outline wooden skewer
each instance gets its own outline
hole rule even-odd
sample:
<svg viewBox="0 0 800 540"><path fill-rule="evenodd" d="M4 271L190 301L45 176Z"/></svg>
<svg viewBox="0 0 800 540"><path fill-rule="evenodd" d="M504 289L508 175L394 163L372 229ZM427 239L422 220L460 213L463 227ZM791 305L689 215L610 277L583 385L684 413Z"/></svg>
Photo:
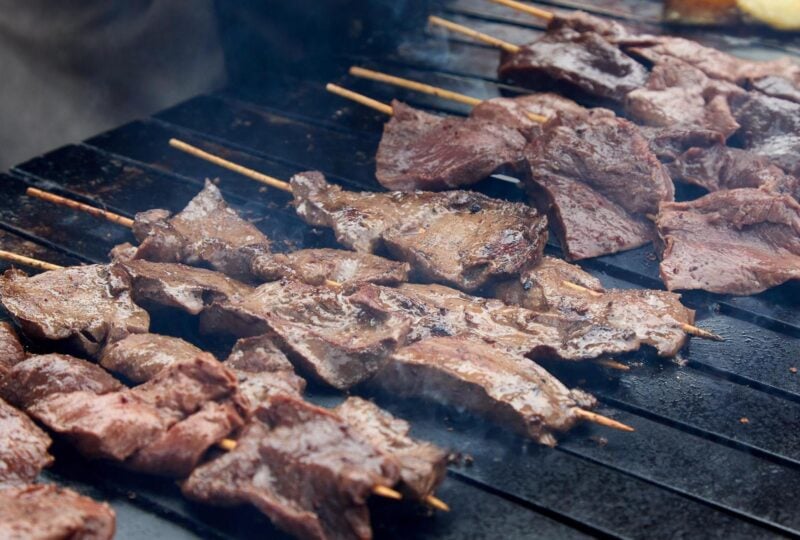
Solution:
<svg viewBox="0 0 800 540"><path fill-rule="evenodd" d="M552 12L513 0L488 0L490 1L513 9L533 16L548 22L554 18L554 14Z"/></svg>
<svg viewBox="0 0 800 540"><path fill-rule="evenodd" d="M0 259L24 265L29 267L47 271L62 269L63 267L58 265L20 255L15 253L3 250L0 250Z"/></svg>
<svg viewBox="0 0 800 540"><path fill-rule="evenodd" d="M622 371L629 371L630 367L620 362L610 359L598 359L593 362L597 364L608 368L617 370Z"/></svg>
<svg viewBox="0 0 800 540"><path fill-rule="evenodd" d="M423 499L428 505L437 510L445 512L450 512L450 506L437 497L433 495L428 495Z"/></svg>
<svg viewBox="0 0 800 540"><path fill-rule="evenodd" d="M128 228L132 228L134 223L132 219L89 205L48 192L31 187L26 190L27 195L59 205L64 206L84 212L96 217L102 218Z"/></svg>
<svg viewBox="0 0 800 540"><path fill-rule="evenodd" d="M337 95L344 97L390 116L393 115L393 110L391 106L379 101L357 93L332 83L328 83L326 86L326 90Z"/></svg>
<svg viewBox="0 0 800 540"><path fill-rule="evenodd" d="M484 101L477 98L420 82L375 71L355 66L350 68L349 73L354 76L377 81L435 96L471 106L476 106ZM527 116L532 120L536 122L543 123L549 119L545 116L530 112L526 112Z"/></svg>
<svg viewBox="0 0 800 540"><path fill-rule="evenodd" d="M469 37L510 53L517 53L521 50L520 46L507 42L467 27L436 16L429 16L429 23Z"/></svg>
<svg viewBox="0 0 800 540"><path fill-rule="evenodd" d="M635 432L634 428L610 418L588 410L577 408L572 408L572 410L576 416L584 420L615 429L628 432Z"/></svg>
<svg viewBox="0 0 800 540"><path fill-rule="evenodd" d="M594 297L599 297L603 296L603 293L584 287L569 281L563 280L562 284L567 287L580 292L588 294Z"/></svg>

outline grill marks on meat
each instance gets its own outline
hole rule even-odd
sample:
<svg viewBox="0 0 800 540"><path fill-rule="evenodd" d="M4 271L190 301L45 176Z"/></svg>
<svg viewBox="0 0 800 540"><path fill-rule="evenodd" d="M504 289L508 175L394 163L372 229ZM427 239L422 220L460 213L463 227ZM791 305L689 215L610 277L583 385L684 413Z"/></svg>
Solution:
<svg viewBox="0 0 800 540"><path fill-rule="evenodd" d="M642 214L655 213L660 202L674 200L674 188L666 169L649 149L648 142L630 122L600 112L581 119L557 116L542 127L542 135L532 141L527 150L531 171L530 192L539 207L548 210L549 217L568 259L575 260L623 251L644 245L652 240L652 228Z"/></svg>
<svg viewBox="0 0 800 540"><path fill-rule="evenodd" d="M588 321L597 326L618 330L609 334L609 338L618 339L630 344L621 348L637 348L642 344L651 345L663 357L674 357L686 343L688 338L680 325L694 323L694 311L683 306L680 302L680 295L663 291L640 289L616 289L604 290L598 280L578 267L555 258L545 257L540 263L523 274L520 279L498 284L494 296L508 303L545 313L555 313L562 317ZM565 286L565 280L602 294L598 296Z"/></svg>
<svg viewBox="0 0 800 540"><path fill-rule="evenodd" d="M577 390L570 391L543 369L529 360L477 339L466 336L432 337L399 350L371 382L395 395L421 397L469 410L546 445L555 446L554 432L569 430L578 420L573 408L594 405L594 398Z"/></svg>
<svg viewBox="0 0 800 540"><path fill-rule="evenodd" d="M398 481L400 473L394 460L359 438L343 420L331 412L285 396L279 396L272 401L269 407L259 409L238 440L235 449L195 470L182 487L185 495L197 501L225 506L251 504L267 515L278 527L299 538L316 539L371 539L371 529L366 501L375 485L392 486Z"/></svg>
<svg viewBox="0 0 800 540"><path fill-rule="evenodd" d="M663 248L660 270L662 279L669 290L686 289L703 289L711 292L744 295L755 294L792 279L800 279L800 206L792 197L778 195L764 190L745 188L715 192L690 202L663 204L658 216L657 225Z"/></svg>
<svg viewBox="0 0 800 540"><path fill-rule="evenodd" d="M18 363L25 359L26 355L25 351L13 327L7 322L0 322L0 383L11 368Z"/></svg>
<svg viewBox="0 0 800 540"><path fill-rule="evenodd" d="M317 287L288 280L261 285L250 295L242 299L214 305L202 315L201 325L204 329L230 333L240 336L250 336L268 333L301 371L334 388L346 389L370 376L380 365L383 359L405 340L409 330L409 321L404 315L378 309L366 309L353 303L348 297L324 287Z"/></svg>
<svg viewBox="0 0 800 540"><path fill-rule="evenodd" d="M30 277L18 270L8 270L0 279L0 301L26 336L36 340L61 342L88 355L95 355L107 343L123 338L129 334L147 332L149 325L149 315L133 303L129 291L129 284L123 275L104 265L91 265L66 268L46 272Z"/></svg>
<svg viewBox="0 0 800 540"><path fill-rule="evenodd" d="M298 214L310 225L332 227L340 244L357 251L372 253L385 247L397 259L409 262L419 277L427 281L447 283L467 291L476 290L493 279L517 274L525 265L540 258L546 239L546 219L534 209L523 204L501 201L468 191L398 193L379 193L349 192L336 185L328 184L320 173L309 172L293 176L291 181Z"/></svg>
<svg viewBox="0 0 800 540"><path fill-rule="evenodd" d="M179 338L148 333L132 335L112 344L104 350L100 358L100 364L106 369L117 374L121 375L134 384L143 383L152 379L162 370L170 366L184 362L188 362L203 354L202 350Z"/></svg>
<svg viewBox="0 0 800 540"><path fill-rule="evenodd" d="M204 189L179 213L173 216L166 210L151 210L136 215L133 231L140 244L136 254L136 258L162 262L179 262L193 265L204 264L231 276L242 278L249 278L251 261L254 256L269 252L270 242L255 226L243 219L225 202L218 188L207 179Z"/></svg>
<svg viewBox="0 0 800 540"><path fill-rule="evenodd" d="M42 469L50 465L54 458L47 452L52 440L26 415L0 399L0 439L2 443L0 447L0 486L5 486L30 482L38 476Z"/></svg>
<svg viewBox="0 0 800 540"><path fill-rule="evenodd" d="M742 128L739 133L745 148L767 157L776 165L788 173L800 177L800 104L751 92L745 98L734 101L734 113Z"/></svg>
<svg viewBox="0 0 800 540"><path fill-rule="evenodd" d="M0 490L0 537L8 539L65 539L88 540L111 540L115 534L116 518L114 511L108 504L96 502L73 491L52 485L39 484L17 487Z"/></svg>
<svg viewBox="0 0 800 540"><path fill-rule="evenodd" d="M394 100L392 104L393 114L390 120L385 124L382 138L376 156L376 176L379 183L388 189L402 191L450 189L475 184L501 169L517 170L521 166L522 150L526 143L525 138L512 127L475 118L442 117L423 112Z"/></svg>
<svg viewBox="0 0 800 540"><path fill-rule="evenodd" d="M334 409L335 413L345 420L351 428L375 447L397 459L399 463L401 483L399 487L404 494L418 500L423 500L427 496L433 494L444 479L448 458L447 452L431 443L416 440L410 437L410 425L404 420L397 418L370 402L356 397L350 397Z"/></svg>
<svg viewBox="0 0 800 540"><path fill-rule="evenodd" d="M326 248L319 249L306 249L283 254L261 255L253 261L253 274L264 281L274 281L285 278L295 279L316 286L324 285L326 280L332 280L348 287L356 286L363 283L373 283L392 285L407 281L410 268L408 263L394 261L368 253Z"/></svg>

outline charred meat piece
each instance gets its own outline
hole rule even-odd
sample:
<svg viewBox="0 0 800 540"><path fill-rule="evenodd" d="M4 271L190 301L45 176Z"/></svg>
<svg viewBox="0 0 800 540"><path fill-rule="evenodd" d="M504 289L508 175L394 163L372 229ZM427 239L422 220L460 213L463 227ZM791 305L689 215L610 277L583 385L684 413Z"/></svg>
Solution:
<svg viewBox="0 0 800 540"><path fill-rule="evenodd" d="M92 394L104 394L120 390L124 387L104 370L95 364L71 356L58 354L48 354L32 356L14 366L0 383L0 397L25 411L37 402L52 395L82 391Z"/></svg>
<svg viewBox="0 0 800 540"><path fill-rule="evenodd" d="M47 452L52 440L26 415L0 399L0 438L3 442L0 446L0 486L25 483L32 481L38 476L42 469L50 465L54 458Z"/></svg>
<svg viewBox="0 0 800 540"><path fill-rule="evenodd" d="M406 495L417 500L423 500L434 492L444 479L448 458L447 452L433 444L413 439L409 434L411 428L408 422L394 416L372 403L357 397L350 397L334 409L335 413L345 420L352 429L375 447L397 459L400 465L401 491Z"/></svg>
<svg viewBox="0 0 800 540"><path fill-rule="evenodd" d="M238 336L269 334L301 372L309 374L319 381L339 389L346 389L372 375L386 357L405 341L411 323L406 316L376 309L366 309L351 302L348 297L324 287L317 287L289 280L260 285L254 293L243 299L214 305L202 315L201 324L204 330L231 333Z"/></svg>
<svg viewBox="0 0 800 540"><path fill-rule="evenodd" d="M172 263L161 263L142 260L132 260L115 264L114 268L128 276L131 286L131 295L139 305L155 305L174 308L196 315L212 302L245 295L251 292L253 288L219 272Z"/></svg>
<svg viewBox="0 0 800 540"><path fill-rule="evenodd" d="M557 443L553 433L567 431L579 420L573 409L577 407L589 407L595 404L594 398L578 390L569 390L543 369L531 361L480 340L464 335L460 336L429 338L399 350L371 382L394 395L425 398L451 406L463 408L546 445L553 446Z"/></svg>
<svg viewBox="0 0 800 540"><path fill-rule="evenodd" d="M129 290L130 286L124 276L103 265L72 267L49 271L30 277L18 270L8 270L0 279L0 301L26 336L35 340L60 342L90 356L97 354L105 344L122 338L132 333L147 332L149 325L149 315L133 303Z"/></svg>
<svg viewBox="0 0 800 540"><path fill-rule="evenodd" d="M741 139L746 149L769 158L771 162L790 174L800 177L800 104L751 92L746 97L733 102L735 116L742 127L738 135Z"/></svg>
<svg viewBox="0 0 800 540"><path fill-rule="evenodd" d="M719 132L726 139L738 130L739 126L730 109L729 100L731 96L745 94L744 90L731 83L711 79L698 69L680 60L672 58L666 58L654 66L644 87L633 90L625 97L625 107L627 115L639 123L655 126L666 127L679 125L697 127Z"/></svg>
<svg viewBox="0 0 800 540"><path fill-rule="evenodd" d="M63 539L86 540L111 540L114 536L116 524L116 517L113 509L107 503L99 503L68 489L52 485L41 484L35 485L28 485L0 490L0 537L7 539Z"/></svg>
<svg viewBox="0 0 800 540"><path fill-rule="evenodd" d="M527 150L531 169L529 190L539 209L546 209L568 259L575 260L623 251L644 245L652 239L652 229L643 215L656 212L660 202L674 200L674 187L666 170L649 148L648 142L629 121L600 114L580 119L562 118L559 114L542 127L542 135L532 141Z"/></svg>
<svg viewBox="0 0 800 540"><path fill-rule="evenodd" d="M26 355L25 351L13 327L8 322L0 322L0 382L12 367L21 361L25 359Z"/></svg>
<svg viewBox="0 0 800 540"><path fill-rule="evenodd" d="M136 214L133 232L140 244L135 258L163 262L174 262L196 265L204 264L231 276L244 279L249 277L251 261L253 256L269 252L270 243L266 236L227 205L218 188L207 179L204 189L179 213L171 217L168 211L158 209Z"/></svg>
<svg viewBox="0 0 800 540"><path fill-rule="evenodd" d="M238 440L235 449L196 469L182 485L184 495L196 501L223 506L251 504L267 515L274 524L297 538L308 539L366 540L372 537L367 501L375 485L393 486L400 476L396 461L357 436L346 422L330 411L284 396L279 396L272 401L269 407L259 409Z"/></svg>
<svg viewBox="0 0 800 540"><path fill-rule="evenodd" d="M694 324L694 311L683 306L680 301L680 295L664 291L641 289L618 289L604 290L596 279L576 266L554 258L545 257L539 264L525 272L519 279L499 284L494 292L496 297L510 304L518 305L535 311L556 313L565 317L573 317L591 322L596 325L619 329L618 337L630 340L633 348L638 348L641 343L655 348L660 356L668 357L675 356L686 343L688 337L682 329L682 324ZM576 284L590 290L585 292L566 286L565 282Z"/></svg>
<svg viewBox="0 0 800 540"><path fill-rule="evenodd" d="M416 273L424 280L447 283L467 291L476 290L492 279L517 274L522 268L540 257L546 238L546 219L534 209L523 204L496 200L477 193L465 191L403 193L399 192L381 193L349 192L327 182L319 172L296 174L292 179L294 201L298 214L311 225L331 227L342 244L357 251L371 253L385 248L397 259L411 263Z"/></svg>
<svg viewBox="0 0 800 540"><path fill-rule="evenodd" d="M744 188L714 192L694 201L663 204L656 223L663 244L662 261L660 267L661 276L669 290L699 289L722 294L751 295L793 279L800 279L800 204L789 196L775 194L764 190Z"/></svg>
<svg viewBox="0 0 800 540"><path fill-rule="evenodd" d="M142 383L150 380L158 374L162 369L178 363L190 361L203 354L202 350L179 338L148 333L132 335L112 344L104 350L100 358L100 364L109 371L121 375L134 384Z"/></svg>
<svg viewBox="0 0 800 540"><path fill-rule="evenodd" d="M521 167L523 161L522 150L526 143L525 138L511 126L474 118L445 117L433 115L408 106L397 101L392 101L393 116L384 126L383 134L376 156L376 177L380 184L390 190L402 191L451 189L474 184L499 171L513 172Z"/></svg>
<svg viewBox="0 0 800 540"><path fill-rule="evenodd" d="M660 127L648 126L640 126L640 133L648 140L650 149L662 163L669 165L682 154L692 148L706 148L718 145L724 145L725 141L718 131L689 126L681 125Z"/></svg>
<svg viewBox="0 0 800 540"><path fill-rule="evenodd" d="M530 139L534 133L530 132L539 126L540 122L531 119L529 113L549 117L555 114L584 116L589 110L574 101L556 94L547 92L540 92L511 98L501 97L484 100L473 108L470 114L471 117L513 127ZM612 115L613 111L607 111Z"/></svg>
<svg viewBox="0 0 800 540"><path fill-rule="evenodd" d="M276 395L283 394L300 397L304 391L306 384L305 380L296 374L292 365L282 351L277 347L268 335L239 339L224 364L237 376L240 392L248 400L251 410L267 402Z"/></svg>
<svg viewBox="0 0 800 540"><path fill-rule="evenodd" d="M325 248L319 249L305 249L292 252L258 256L253 263L253 275L263 281L273 281L285 278L295 279L313 285L324 285L327 280L334 281L345 286L350 287L363 283L374 283L392 285L407 281L410 268L409 263L398 262L367 253Z"/></svg>

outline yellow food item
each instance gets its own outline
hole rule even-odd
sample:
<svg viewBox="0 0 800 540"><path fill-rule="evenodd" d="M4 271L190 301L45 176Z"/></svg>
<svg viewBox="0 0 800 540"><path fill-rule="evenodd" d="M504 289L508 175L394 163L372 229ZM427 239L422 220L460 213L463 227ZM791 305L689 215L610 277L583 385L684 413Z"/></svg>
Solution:
<svg viewBox="0 0 800 540"><path fill-rule="evenodd" d="M737 0L737 4L742 13L758 21L780 30L796 30L800 29L800 0Z"/></svg>
<svg viewBox="0 0 800 540"><path fill-rule="evenodd" d="M671 22L678 22L690 24L729 24L738 21L738 13L735 0L665 0L664 19Z"/></svg>

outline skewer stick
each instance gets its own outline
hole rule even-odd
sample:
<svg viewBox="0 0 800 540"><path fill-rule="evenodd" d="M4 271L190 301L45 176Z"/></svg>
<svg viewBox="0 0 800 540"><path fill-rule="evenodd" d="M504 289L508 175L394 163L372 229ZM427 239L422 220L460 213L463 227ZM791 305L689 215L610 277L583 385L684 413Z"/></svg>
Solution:
<svg viewBox="0 0 800 540"><path fill-rule="evenodd" d="M64 267L58 265L20 255L15 253L3 250L0 250L0 259L24 265L29 267L47 271L61 269Z"/></svg>
<svg viewBox="0 0 800 540"><path fill-rule="evenodd" d="M108 211L48 192L37 189L29 186L26 191L27 195L55 204L67 207L87 213L95 217L101 218L128 228L133 228L134 221L131 219L112 212Z"/></svg>
<svg viewBox="0 0 800 540"><path fill-rule="evenodd" d="M513 0L488 0L490 1L533 16L548 22L554 18L554 14L552 12Z"/></svg>
<svg viewBox="0 0 800 540"><path fill-rule="evenodd" d="M330 92L378 111L389 116L393 116L393 110L391 106L387 104L352 91L332 83L328 83L326 86L326 90Z"/></svg>
<svg viewBox="0 0 800 540"><path fill-rule="evenodd" d="M442 27L454 32L458 33L500 49L510 53L517 53L521 50L520 46L513 44L467 27L436 16L429 16L429 23L433 25Z"/></svg>
<svg viewBox="0 0 800 540"><path fill-rule="evenodd" d="M292 189L290 184L275 178L240 165L205 151L197 147L177 139L171 138L168 143L172 147L199 158L245 176L269 186L291 193Z"/></svg>
<svg viewBox="0 0 800 540"><path fill-rule="evenodd" d="M617 370L622 371L629 371L630 367L620 362L610 359L598 359L593 362L597 364L608 368Z"/></svg>
<svg viewBox="0 0 800 540"><path fill-rule="evenodd" d="M423 499L428 505L437 510L445 512L450 512L450 506L437 497L433 495L428 495Z"/></svg>
<svg viewBox="0 0 800 540"><path fill-rule="evenodd" d="M379 72L355 66L352 66L349 71L351 75L381 82L431 95L471 106L476 106L484 101L467 95L431 85L408 79ZM535 122L544 123L548 117L531 112L526 112L527 116Z"/></svg>
<svg viewBox="0 0 800 540"><path fill-rule="evenodd" d="M615 429L628 432L635 432L634 428L623 423L617 421L613 419L588 410L577 408L573 408L572 410L576 416L584 420Z"/></svg>
<svg viewBox="0 0 800 540"><path fill-rule="evenodd" d="M588 294L594 297L599 297L603 296L603 293L584 287L569 281L563 280L561 284L576 291Z"/></svg>

